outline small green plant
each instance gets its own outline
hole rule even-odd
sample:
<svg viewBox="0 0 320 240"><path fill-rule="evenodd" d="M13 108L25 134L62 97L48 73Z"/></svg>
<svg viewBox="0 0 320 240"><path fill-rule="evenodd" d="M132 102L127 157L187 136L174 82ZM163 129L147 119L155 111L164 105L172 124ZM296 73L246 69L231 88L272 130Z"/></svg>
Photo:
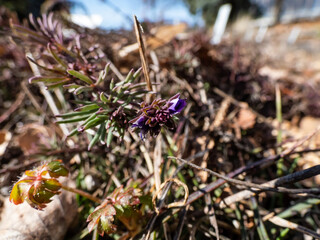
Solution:
<svg viewBox="0 0 320 240"><path fill-rule="evenodd" d="M10 201L17 205L22 203L25 201L32 207L36 209L41 210L46 207L46 204L48 204L53 196L60 193L59 189L60 190L62 186L58 179L61 176L67 176L69 172L60 159L51 162L43 164L34 170L30 170L26 171L23 175L14 185L10 195Z"/></svg>
<svg viewBox="0 0 320 240"><path fill-rule="evenodd" d="M26 56L31 64L35 64L40 71L40 75L34 76L29 79L30 84L44 84L47 90L60 89L72 94L73 99L71 103L75 106L74 110L55 116L58 124L78 124L67 137L83 134L89 130L95 132L88 145L88 151L101 142L109 147L113 141L114 135L121 141L130 129L139 129L142 141L146 138L147 133L154 137L158 135L163 127L173 131L176 127L177 115L183 110L187 103L185 99L181 99L179 93L167 100L160 99L154 100L151 104L143 101L147 95L152 93L149 87L146 91L146 83L138 81L142 69L131 70L124 79L116 79L109 77L111 65L103 60L104 55L95 53L95 48L84 49L81 45L81 38L79 34L75 34L72 38L67 38L63 35L62 26L53 17L53 13L37 19L30 16L30 22L33 29L11 23L13 37L22 39L36 50L37 60L30 55ZM142 230L145 222L142 218L150 215L148 210L152 209L151 197L148 192L144 193L139 187L118 187L103 200L95 197L81 190L62 185L57 178L61 176L68 176L68 171L61 160L45 163L34 170L26 171L13 188L9 200L15 204L20 204L25 201L37 210L43 210L51 200L53 196L59 194L61 189L76 193L99 204L89 215L87 219L89 233L95 229L101 235L115 233L120 222L127 228L129 237L134 237Z"/></svg>

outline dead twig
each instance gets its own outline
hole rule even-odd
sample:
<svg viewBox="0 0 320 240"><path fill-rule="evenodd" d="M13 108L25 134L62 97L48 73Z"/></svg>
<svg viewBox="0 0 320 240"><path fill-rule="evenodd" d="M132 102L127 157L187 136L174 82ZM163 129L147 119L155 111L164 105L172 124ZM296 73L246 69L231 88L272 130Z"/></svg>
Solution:
<svg viewBox="0 0 320 240"><path fill-rule="evenodd" d="M270 218L267 220L278 226L285 227L283 228L288 228L293 230L298 231L305 234L313 237L316 239L320 239L320 234L316 233L316 232L309 229L305 227L301 226L297 224L284 219L276 216Z"/></svg>
<svg viewBox="0 0 320 240"><path fill-rule="evenodd" d="M199 170L205 171L216 177L221 178L226 181L236 186L238 185L243 186L249 188L253 191L261 190L264 191L268 191L286 193L297 193L295 194L304 193L313 193L311 194L317 193L315 194L320 193L320 189L291 189L276 187L271 187L263 185L243 181L231 178L213 171L209 169L205 168L203 168L195 164L189 162L183 159L174 157L168 157L170 158L174 158L180 161L185 163L190 166ZM320 174L320 165L316 166L306 170L301 171L299 175L299 179L303 179L311 177ZM288 177L287 180L288 182L288 179L292 180L292 177Z"/></svg>
<svg viewBox="0 0 320 240"><path fill-rule="evenodd" d="M207 213L209 217L210 224L212 225L215 230L215 232L217 240L221 239L220 238L219 234L219 230L216 217L215 211L213 206L212 201L210 194L205 194L204 197L208 210Z"/></svg>
<svg viewBox="0 0 320 240"><path fill-rule="evenodd" d="M9 118L12 113L18 109L18 108L21 104L25 96L25 92L21 91L18 95L17 99L15 101L10 107L10 108L3 113L0 117L0 124L8 118Z"/></svg>
<svg viewBox="0 0 320 240"><path fill-rule="evenodd" d="M307 169L290 174L283 177L278 178L260 185L262 186L260 187L266 187L275 188L279 191L282 192L299 194L308 193L319 193L319 189L287 189L279 186L296 182L312 177L316 175L320 174L320 165L316 165L318 166L311 167ZM219 205L219 207L223 208L233 203L238 202L244 199L246 199L260 193L262 191L254 192L253 192L249 190L246 190L239 192L228 197L223 200Z"/></svg>

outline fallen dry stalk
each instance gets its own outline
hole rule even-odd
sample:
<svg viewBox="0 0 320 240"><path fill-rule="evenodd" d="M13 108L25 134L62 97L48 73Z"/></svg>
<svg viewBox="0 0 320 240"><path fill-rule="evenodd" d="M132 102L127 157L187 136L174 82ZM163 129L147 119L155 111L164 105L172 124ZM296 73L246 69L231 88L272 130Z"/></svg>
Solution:
<svg viewBox="0 0 320 240"><path fill-rule="evenodd" d="M284 188L279 186L296 182L315 176L319 174L320 174L320 165L316 165L316 166L300 171L281 177L265 183L260 185L263 189L264 187L269 188L273 188L278 191L281 192L301 194L308 193L318 193L320 189L290 189ZM262 191L256 192L254 192L249 190L245 190L240 192L239 192L228 197L223 200L219 205L220 208L226 207L226 206L231 204L253 196L261 192Z"/></svg>
<svg viewBox="0 0 320 240"><path fill-rule="evenodd" d="M310 194L308 193L315 194L320 193L320 189L289 189L281 187L273 187L243 181L234 179L218 173L206 168L203 168L199 166L189 162L183 159L169 156L169 158L174 158L196 169L206 171L212 175L222 179L230 183L230 184L243 186L252 189L250 190L256 192L257 190L277 192L286 193L294 193L298 194L303 193ZM295 173L298 180L298 181L320 174L320 165L318 165L308 169L298 172L300 173ZM281 180L282 183L288 183L293 181L293 177L288 175L288 176L282 177L287 179L285 180ZM289 174L292 175L294 174Z"/></svg>

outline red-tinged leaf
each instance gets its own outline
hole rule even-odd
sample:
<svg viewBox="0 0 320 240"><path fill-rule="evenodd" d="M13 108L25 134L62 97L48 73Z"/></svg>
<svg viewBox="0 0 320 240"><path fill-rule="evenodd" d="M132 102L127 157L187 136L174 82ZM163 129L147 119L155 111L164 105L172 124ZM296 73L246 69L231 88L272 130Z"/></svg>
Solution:
<svg viewBox="0 0 320 240"><path fill-rule="evenodd" d="M90 221L87 227L89 232L93 231L96 226L97 226L100 219L99 218L95 220L97 221Z"/></svg>
<svg viewBox="0 0 320 240"><path fill-rule="evenodd" d="M101 216L99 225L100 225L102 230L108 234L112 233L116 231L116 225L112 224L113 220L114 222L114 217L112 216ZM98 229L99 231L99 226ZM100 232L99 234L101 235Z"/></svg>
<svg viewBox="0 0 320 240"><path fill-rule="evenodd" d="M100 224L98 224L97 227L98 234L103 237L105 232L103 229L102 225Z"/></svg>
<svg viewBox="0 0 320 240"><path fill-rule="evenodd" d="M88 216L87 221L88 223L89 221L88 228L89 232L90 232L94 229L96 225L98 225L101 215L102 210L98 210L93 212Z"/></svg>
<svg viewBox="0 0 320 240"><path fill-rule="evenodd" d="M25 175L31 177L35 177L36 175L36 171L32 170L27 170L26 172L25 170Z"/></svg>
<svg viewBox="0 0 320 240"><path fill-rule="evenodd" d="M67 176L69 172L67 168L64 165L61 160L56 160L47 164L47 168L50 176L56 178L62 176Z"/></svg>
<svg viewBox="0 0 320 240"><path fill-rule="evenodd" d="M87 222L91 221L95 221L94 222L101 216L102 210L100 209L97 210L97 208L88 216L87 221Z"/></svg>
<svg viewBox="0 0 320 240"><path fill-rule="evenodd" d="M131 204L131 206L140 204L140 199L137 197L133 197L131 200L130 206Z"/></svg>
<svg viewBox="0 0 320 240"><path fill-rule="evenodd" d="M114 217L112 216L116 215L116 209L112 206L110 201L108 199L105 201L100 205L88 216L87 221L88 223L89 221L88 228L89 232L90 232L97 226L98 233L102 236L103 236L104 232L109 233L113 232L116 228L117 227L111 223L114 221Z"/></svg>
<svg viewBox="0 0 320 240"><path fill-rule="evenodd" d="M113 206L109 204L109 205L106 206L103 210L102 215L107 216L111 216L116 215L116 210Z"/></svg>
<svg viewBox="0 0 320 240"><path fill-rule="evenodd" d="M23 203L26 197L30 187L30 183L29 185L28 182L24 181L19 181L14 185L9 198L10 202L12 202L16 205Z"/></svg>

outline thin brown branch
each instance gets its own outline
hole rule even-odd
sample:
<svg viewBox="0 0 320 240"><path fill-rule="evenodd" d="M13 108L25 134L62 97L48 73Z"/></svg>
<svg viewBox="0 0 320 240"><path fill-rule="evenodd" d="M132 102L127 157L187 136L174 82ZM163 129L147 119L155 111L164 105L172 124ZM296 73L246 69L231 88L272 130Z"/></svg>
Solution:
<svg viewBox="0 0 320 240"><path fill-rule="evenodd" d="M319 174L320 172L320 165L319 165L300 171L281 177L265 183L260 186L267 187L275 188L279 191L288 193L301 194L315 194L319 193L319 189L318 188L314 189L287 189L279 186L296 182L312 177ZM261 191L257 192L253 192L248 190L244 190L244 191L239 192L230 196L226 198L221 202L220 201L219 207L223 208L231 204L253 196L261 192Z"/></svg>
<svg viewBox="0 0 320 240"><path fill-rule="evenodd" d="M231 178L213 171L209 169L205 168L203 168L195 164L189 162L183 159L174 157L168 157L170 158L174 158L190 166L199 170L205 171L211 174L212 175L222 179L236 186L238 185L243 186L249 188L253 191L261 190L266 191L278 192L287 193L309 193L316 194L320 193L320 189L291 189L276 187L272 187L264 185L247 182ZM295 173L297 178L301 180L320 174L320 164L309 169L298 172L300 173ZM281 181L282 183L287 182L291 182L293 181L292 177L284 176L285 179ZM289 174L292 175L294 174Z"/></svg>
<svg viewBox="0 0 320 240"><path fill-rule="evenodd" d="M17 165L3 168L4 169L0 169L0 174L1 174L11 171L16 171L22 168L24 168L33 164L40 162L42 160L36 159L35 160L31 160L22 164Z"/></svg>
<svg viewBox="0 0 320 240"><path fill-rule="evenodd" d="M21 91L18 95L17 99L15 101L10 107L8 110L3 113L0 117L0 124L8 118L9 118L10 115L15 111L16 111L21 104L25 96L25 92Z"/></svg>

